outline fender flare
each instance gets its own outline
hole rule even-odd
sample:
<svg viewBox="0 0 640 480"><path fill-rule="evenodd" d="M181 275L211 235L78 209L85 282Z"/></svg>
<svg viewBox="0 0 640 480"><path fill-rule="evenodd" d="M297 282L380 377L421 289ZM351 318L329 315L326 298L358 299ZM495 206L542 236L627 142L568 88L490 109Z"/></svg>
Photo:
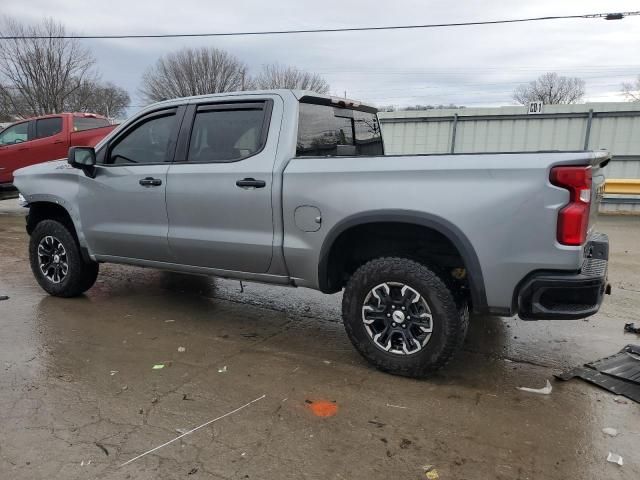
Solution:
<svg viewBox="0 0 640 480"><path fill-rule="evenodd" d="M452 223L436 215L417 211L395 209L370 211L352 215L334 225L324 239L320 253L318 271L318 284L322 292L330 292L328 281L328 272L329 256L334 243L342 233L353 227L370 223L387 222L407 223L426 227L438 232L448 239L458 250L464 262L468 277L470 292L475 313L488 313L488 308L484 280L480 263L474 248L464 233Z"/></svg>

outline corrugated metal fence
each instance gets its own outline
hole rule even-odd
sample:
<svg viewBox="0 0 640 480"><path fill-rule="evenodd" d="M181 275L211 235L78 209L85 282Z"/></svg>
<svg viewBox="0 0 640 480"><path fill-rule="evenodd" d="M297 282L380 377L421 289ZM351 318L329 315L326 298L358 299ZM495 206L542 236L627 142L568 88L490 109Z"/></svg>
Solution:
<svg viewBox="0 0 640 480"><path fill-rule="evenodd" d="M489 108L475 108L396 112L381 112L380 117L387 154L498 152L550 150L587 150L608 149L614 156L605 172L608 179L640 179L640 103L589 103L572 105L545 105L541 114L528 115L524 106ZM603 211L640 211L640 195L607 194Z"/></svg>

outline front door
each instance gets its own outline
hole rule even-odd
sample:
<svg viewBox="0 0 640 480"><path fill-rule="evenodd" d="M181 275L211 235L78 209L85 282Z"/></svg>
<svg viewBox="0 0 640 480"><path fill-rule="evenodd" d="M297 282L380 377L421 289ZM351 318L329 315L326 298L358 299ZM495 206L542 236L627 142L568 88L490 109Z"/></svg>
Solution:
<svg viewBox="0 0 640 480"><path fill-rule="evenodd" d="M0 134L0 184L9 183L13 182L13 172L18 169L28 165L23 162L28 154L31 139L29 133L29 121L25 121L11 126L4 130Z"/></svg>
<svg viewBox="0 0 640 480"><path fill-rule="evenodd" d="M168 226L165 197L168 171L175 149L175 142L183 109L172 108L154 112L141 118L102 148L97 154L98 163L94 179L81 173L79 197L79 207L83 231L91 252L100 257L113 257L171 262L167 240Z"/></svg>
<svg viewBox="0 0 640 480"><path fill-rule="evenodd" d="M275 96L270 99L252 99L230 103L215 103L190 107L190 113L185 116L184 124L191 122L191 129L182 127L186 137L181 137L175 161L169 169L167 189L167 207L169 222L169 246L178 263L210 268L257 273L267 272L272 258L274 232L272 214L272 178L282 112L281 99Z"/></svg>

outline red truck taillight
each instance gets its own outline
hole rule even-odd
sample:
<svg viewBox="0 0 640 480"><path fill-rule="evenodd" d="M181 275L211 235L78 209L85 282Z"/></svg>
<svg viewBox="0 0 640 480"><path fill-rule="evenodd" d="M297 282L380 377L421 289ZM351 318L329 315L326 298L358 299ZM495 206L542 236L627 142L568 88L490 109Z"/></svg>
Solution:
<svg viewBox="0 0 640 480"><path fill-rule="evenodd" d="M558 243L575 246L584 244L587 236L589 219L591 197L592 179L591 167L585 166L560 166L551 168L550 180L552 184L569 190L570 196L570 202L558 213L557 236Z"/></svg>

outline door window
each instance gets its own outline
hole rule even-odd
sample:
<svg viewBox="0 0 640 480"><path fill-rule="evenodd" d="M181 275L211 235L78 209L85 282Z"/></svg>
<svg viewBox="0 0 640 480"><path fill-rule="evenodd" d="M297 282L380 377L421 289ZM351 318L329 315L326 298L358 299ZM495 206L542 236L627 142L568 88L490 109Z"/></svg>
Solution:
<svg viewBox="0 0 640 480"><path fill-rule="evenodd" d="M253 106L224 107L220 106L202 106L197 112L194 121L187 160L191 162L231 162L241 160L254 155L262 149L266 140L263 134L266 130L265 121L265 110L262 104L252 104Z"/></svg>
<svg viewBox="0 0 640 480"><path fill-rule="evenodd" d="M128 165L158 163L170 161L169 148L170 141L175 132L175 112L171 112L161 116L154 115L136 126L122 137L117 142L111 149L107 164Z"/></svg>
<svg viewBox="0 0 640 480"><path fill-rule="evenodd" d="M9 127L0 133L0 145L12 145L28 141L28 126L29 122L24 122Z"/></svg>
<svg viewBox="0 0 640 480"><path fill-rule="evenodd" d="M47 118L36 120L36 138L43 138L51 136L58 134L62 132L63 123L61 117L50 117L52 118Z"/></svg>

